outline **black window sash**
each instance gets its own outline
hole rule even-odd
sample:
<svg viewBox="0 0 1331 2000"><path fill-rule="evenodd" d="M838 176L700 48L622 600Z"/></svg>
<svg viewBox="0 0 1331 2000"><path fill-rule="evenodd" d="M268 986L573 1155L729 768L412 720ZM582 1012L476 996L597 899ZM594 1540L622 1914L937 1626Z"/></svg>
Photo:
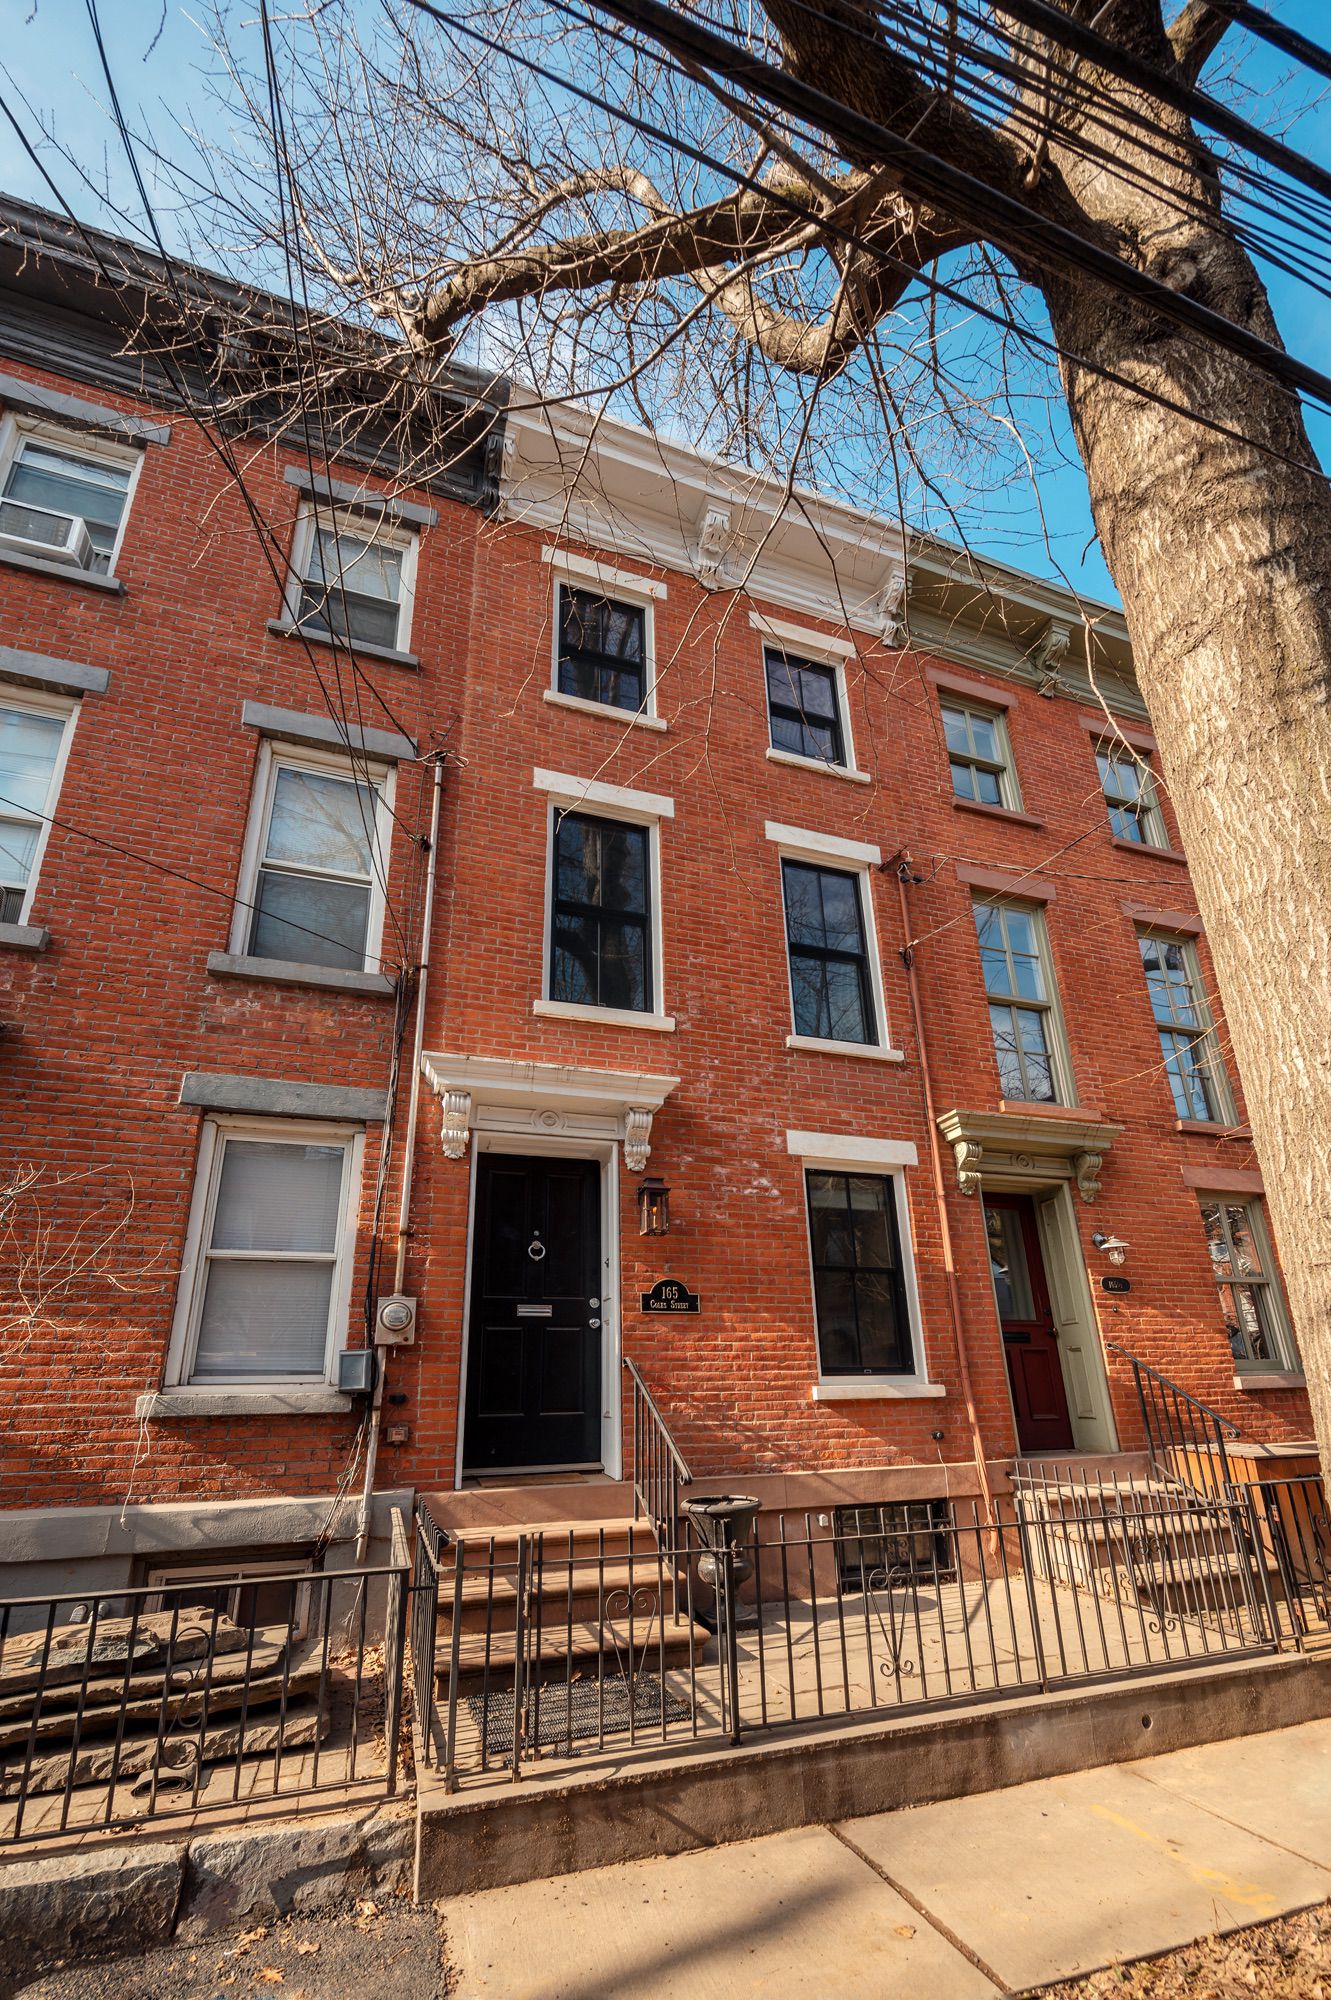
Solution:
<svg viewBox="0 0 1331 2000"><path fill-rule="evenodd" d="M877 1042L878 1028L869 963L865 908L860 879L846 870L822 869L810 863L783 860L782 871L783 905L788 951L792 964L802 958L821 965L834 963L854 966L857 973L866 1038L862 1044L847 1044L853 1046L873 1046ZM815 875L835 875L849 878L853 884L859 928L859 947L857 951L794 940L791 936L789 912L785 899L786 870L795 866ZM792 1015L795 1008L795 997L792 990ZM795 1021L795 1033L804 1032Z"/></svg>
<svg viewBox="0 0 1331 2000"><path fill-rule="evenodd" d="M846 761L839 686L835 669L818 662L808 661L789 654L769 650L764 656L764 664L770 721L778 718L795 726L806 745L811 731L826 731L830 733L833 754L831 761L841 767ZM809 674L827 683L831 698L829 714L824 715L805 707L799 697L799 676ZM786 669L794 700L785 700L772 690L772 665ZM823 762L828 761L818 749L805 749L802 753Z"/></svg>
<svg viewBox="0 0 1331 2000"><path fill-rule="evenodd" d="M625 712L641 710L645 704L646 613L641 606L560 585L559 672L560 692L574 692L563 684L565 664L584 667L591 671L597 691L595 699L605 705L623 708ZM578 597L612 606L616 611L634 613L638 634L638 658L604 652L593 647L575 642L570 635L569 609L576 605ZM632 683L637 691L632 703L616 702L605 692L610 674Z"/></svg>
<svg viewBox="0 0 1331 2000"><path fill-rule="evenodd" d="M605 930L611 926L635 930L641 934L645 1012L653 1012L655 1002L652 939L652 855L649 829L636 823L607 820L596 815L567 812L556 807L552 856L549 937L549 983L553 993L555 959L558 948L556 930L560 916L592 923L596 931L598 1000L589 1004L599 1005L600 971ZM643 845L643 909L638 911L614 905L587 902L558 894L560 831L567 825L581 826L588 823L641 837Z"/></svg>
<svg viewBox="0 0 1331 2000"><path fill-rule="evenodd" d="M896 1178L889 1175L854 1174L811 1168L805 1172L806 1211L814 1285L815 1322L819 1346L819 1371L826 1377L886 1373L913 1375L917 1365L903 1267L899 1188ZM823 1355L823 1328L818 1322L817 1277L823 1272L836 1275L877 1277L886 1280L893 1301L905 1356L901 1369L886 1370L863 1363L863 1340L859 1326L859 1304L853 1281L851 1289L856 1321L856 1342L861 1362L855 1367L829 1365ZM893 1265L860 1264L853 1212L850 1206L849 1183L851 1179L878 1178L887 1184L886 1209ZM812 1182L814 1178L839 1180L844 1191L848 1238L854 1247L850 1264L820 1263L816 1257Z"/></svg>

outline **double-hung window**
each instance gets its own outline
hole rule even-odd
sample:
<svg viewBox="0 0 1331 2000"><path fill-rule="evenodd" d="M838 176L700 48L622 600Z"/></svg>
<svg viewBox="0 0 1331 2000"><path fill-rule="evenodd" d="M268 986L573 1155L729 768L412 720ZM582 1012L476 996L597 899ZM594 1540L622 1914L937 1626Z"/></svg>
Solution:
<svg viewBox="0 0 1331 2000"><path fill-rule="evenodd" d="M800 860L782 858L782 880L795 1031L801 1037L874 1045L879 1038L874 999L874 988L859 874Z"/></svg>
<svg viewBox="0 0 1331 2000"><path fill-rule="evenodd" d="M393 651L408 649L416 547L415 534L326 503L306 506L298 521L294 546L290 609L294 624L319 635Z"/></svg>
<svg viewBox="0 0 1331 2000"><path fill-rule="evenodd" d="M890 1175L808 1170L806 1183L820 1366L823 1376L913 1374L915 1369L897 1197L898 1182Z"/></svg>
<svg viewBox="0 0 1331 2000"><path fill-rule="evenodd" d="M1169 838L1156 796L1154 781L1143 753L1134 751L1115 741L1102 741L1096 748L1096 759L1112 832L1116 838L1133 844L1163 849L1169 848Z"/></svg>
<svg viewBox="0 0 1331 2000"><path fill-rule="evenodd" d="M1015 810L1019 808L1005 719L1001 713L949 700L941 704L945 741L949 757L953 792L956 797L973 803Z"/></svg>
<svg viewBox="0 0 1331 2000"><path fill-rule="evenodd" d="M1260 1202L1204 1193L1198 1197L1222 1313L1237 1368L1287 1369L1291 1366L1292 1342Z"/></svg>
<svg viewBox="0 0 1331 2000"><path fill-rule="evenodd" d="M558 693L578 699L635 713L645 710L647 698L647 611L645 605L624 602L563 581L558 586L559 610Z"/></svg>
<svg viewBox="0 0 1331 2000"><path fill-rule="evenodd" d="M138 457L137 452L102 448L45 428L31 428L13 421L0 478L0 547L9 546L97 574L108 574L118 543Z"/></svg>
<svg viewBox="0 0 1331 2000"><path fill-rule="evenodd" d="M389 779L382 767L266 744L261 755L247 866L242 874L235 950L256 958L356 971L377 971L388 848L385 794Z"/></svg>
<svg viewBox="0 0 1331 2000"><path fill-rule="evenodd" d="M73 705L28 701L0 689L0 923L25 923L35 889L37 872L59 786L74 715Z"/></svg>
<svg viewBox="0 0 1331 2000"><path fill-rule="evenodd" d="M764 652L771 746L774 750L843 768L847 763L845 730L838 673L834 666L800 657L769 645Z"/></svg>
<svg viewBox="0 0 1331 2000"><path fill-rule="evenodd" d="M555 814L549 957L549 998L556 1002L648 1013L654 1009L651 890L651 831L647 826L557 807Z"/></svg>
<svg viewBox="0 0 1331 2000"><path fill-rule="evenodd" d="M345 1127L219 1118L205 1121L191 1228L191 1247L180 1298L173 1372L180 1383L208 1386L230 1383L327 1383L333 1352L347 1325L352 1231L362 1141L359 1133Z"/></svg>
<svg viewBox="0 0 1331 2000"><path fill-rule="evenodd" d="M1139 947L1168 1080L1179 1119L1219 1124L1232 1117L1232 1108L1212 1022L1202 996L1202 982L1195 948L1187 940L1152 932L1139 934Z"/></svg>
<svg viewBox="0 0 1331 2000"><path fill-rule="evenodd" d="M1054 1103L1071 1101L1043 912L1034 907L975 899L974 912L1002 1097L1007 1100Z"/></svg>

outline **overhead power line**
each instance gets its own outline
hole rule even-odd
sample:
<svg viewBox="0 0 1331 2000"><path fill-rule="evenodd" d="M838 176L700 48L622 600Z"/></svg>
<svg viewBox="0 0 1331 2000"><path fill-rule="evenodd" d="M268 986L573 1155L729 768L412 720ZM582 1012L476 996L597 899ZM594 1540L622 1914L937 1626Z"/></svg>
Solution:
<svg viewBox="0 0 1331 2000"><path fill-rule="evenodd" d="M896 168L907 191L980 230L990 241L1016 259L1089 276L1214 344L1244 357L1291 391L1306 393L1331 408L1331 377L1155 278L918 144L856 111L812 85L740 47L702 23L678 14L661 0L588 0L589 4L686 59L707 68L832 137L852 158L871 159Z"/></svg>
<svg viewBox="0 0 1331 2000"><path fill-rule="evenodd" d="M1211 0L1218 10L1228 14L1236 25L1258 38L1276 47L1316 73L1331 78L1331 53L1298 31L1281 22L1263 9L1244 0Z"/></svg>

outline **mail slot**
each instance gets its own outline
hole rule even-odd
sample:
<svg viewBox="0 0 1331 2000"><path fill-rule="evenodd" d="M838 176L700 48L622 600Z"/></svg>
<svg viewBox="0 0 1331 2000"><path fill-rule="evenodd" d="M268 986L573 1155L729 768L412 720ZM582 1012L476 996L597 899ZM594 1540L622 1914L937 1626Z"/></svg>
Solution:
<svg viewBox="0 0 1331 2000"><path fill-rule="evenodd" d="M517 1317L542 1318L552 1317L552 1305L548 1303L519 1303L516 1308Z"/></svg>

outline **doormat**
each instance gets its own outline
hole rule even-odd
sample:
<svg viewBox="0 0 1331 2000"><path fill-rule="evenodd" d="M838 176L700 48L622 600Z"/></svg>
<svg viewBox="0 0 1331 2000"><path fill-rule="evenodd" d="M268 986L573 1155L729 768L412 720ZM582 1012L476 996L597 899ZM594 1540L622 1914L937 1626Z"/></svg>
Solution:
<svg viewBox="0 0 1331 2000"><path fill-rule="evenodd" d="M571 1742L629 1733L631 1721L635 1732L661 1729L663 1686L657 1677L643 1672L635 1678L631 1702L629 1689L623 1680L550 1681L535 1689L528 1696L527 1741L546 1749L557 1749ZM487 1756L511 1756L514 1724L514 1696L511 1689L497 1691L486 1700L479 1694L466 1695L467 1705L478 1731L484 1731ZM666 1723L691 1720L690 1704L671 1689L664 1690Z"/></svg>

